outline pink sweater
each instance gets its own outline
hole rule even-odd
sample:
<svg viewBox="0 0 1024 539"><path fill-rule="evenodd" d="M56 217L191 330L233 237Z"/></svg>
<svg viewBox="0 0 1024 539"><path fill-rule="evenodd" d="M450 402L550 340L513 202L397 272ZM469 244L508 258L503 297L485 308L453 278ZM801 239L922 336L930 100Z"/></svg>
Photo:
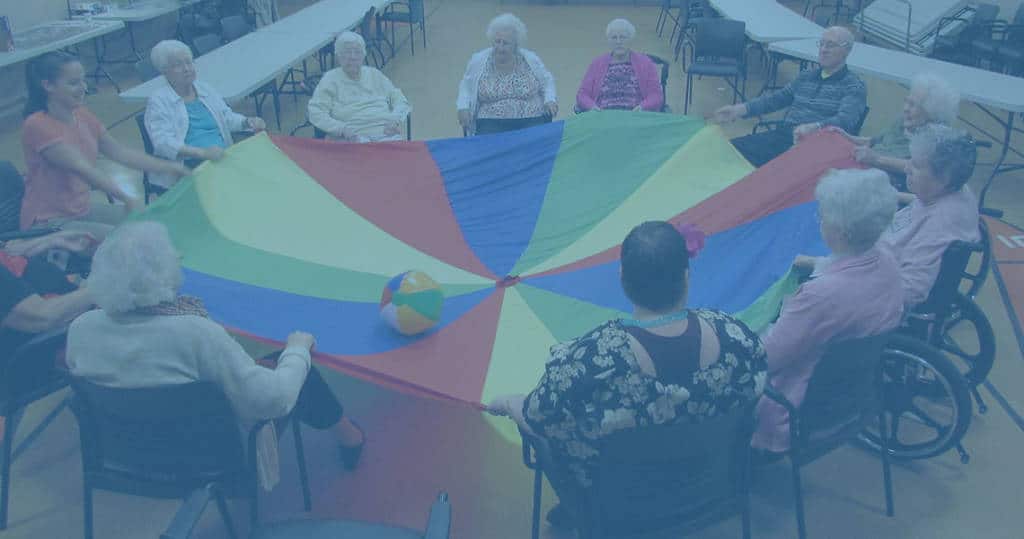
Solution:
<svg viewBox="0 0 1024 539"><path fill-rule="evenodd" d="M641 106L643 110L652 111L660 111L663 104L663 98L658 67L646 54L630 51L630 62L636 74L639 83L642 100ZM611 61L611 53L606 53L599 56L593 60L588 69L577 93L577 108L581 111L589 110L594 108Z"/></svg>

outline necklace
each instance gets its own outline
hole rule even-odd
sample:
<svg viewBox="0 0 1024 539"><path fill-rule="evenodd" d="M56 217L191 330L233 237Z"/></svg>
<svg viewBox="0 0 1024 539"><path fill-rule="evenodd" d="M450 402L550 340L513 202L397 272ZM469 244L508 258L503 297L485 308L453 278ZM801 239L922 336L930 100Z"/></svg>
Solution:
<svg viewBox="0 0 1024 539"><path fill-rule="evenodd" d="M649 328L663 325L680 320L685 319L688 315L688 310L684 308L681 310L667 314L657 318L648 320L637 320L634 318L622 319L621 323L625 326L644 328Z"/></svg>

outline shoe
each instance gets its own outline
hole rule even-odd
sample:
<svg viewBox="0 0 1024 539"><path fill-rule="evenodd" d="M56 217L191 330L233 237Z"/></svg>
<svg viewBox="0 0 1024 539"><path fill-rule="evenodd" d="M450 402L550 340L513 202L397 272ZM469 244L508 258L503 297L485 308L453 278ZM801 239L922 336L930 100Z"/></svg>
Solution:
<svg viewBox="0 0 1024 539"><path fill-rule="evenodd" d="M362 428L352 420L352 424L361 432L362 441L358 444L354 446L346 446L342 445L339 447L340 451L340 456L345 469L350 471L356 468L360 459L364 447L366 442L366 435Z"/></svg>
<svg viewBox="0 0 1024 539"><path fill-rule="evenodd" d="M575 528L575 519L571 512L564 506L559 503L554 506L546 515L546 519L551 526L557 529L566 530L570 530Z"/></svg>

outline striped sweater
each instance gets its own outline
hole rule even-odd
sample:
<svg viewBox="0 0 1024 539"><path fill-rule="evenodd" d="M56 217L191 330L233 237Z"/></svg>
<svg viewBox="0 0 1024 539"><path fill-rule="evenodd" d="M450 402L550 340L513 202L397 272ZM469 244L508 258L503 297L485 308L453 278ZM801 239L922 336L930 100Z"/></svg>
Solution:
<svg viewBox="0 0 1024 539"><path fill-rule="evenodd" d="M820 68L801 72L794 80L780 90L756 98L747 103L747 117L763 115L789 107L783 121L790 127L806 123L820 122L824 125L838 126L851 133L855 133L866 107L866 88L862 80L844 67L827 78L822 79Z"/></svg>

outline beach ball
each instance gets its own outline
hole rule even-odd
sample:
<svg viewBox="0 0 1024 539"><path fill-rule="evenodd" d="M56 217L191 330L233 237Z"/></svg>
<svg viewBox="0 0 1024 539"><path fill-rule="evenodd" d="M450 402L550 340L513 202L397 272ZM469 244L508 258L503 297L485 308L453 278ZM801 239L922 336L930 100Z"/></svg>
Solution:
<svg viewBox="0 0 1024 539"><path fill-rule="evenodd" d="M412 270L393 277L384 288L380 305L380 314L383 321L403 335L410 336L422 333L436 326L440 320L444 296L439 284L423 272Z"/></svg>

